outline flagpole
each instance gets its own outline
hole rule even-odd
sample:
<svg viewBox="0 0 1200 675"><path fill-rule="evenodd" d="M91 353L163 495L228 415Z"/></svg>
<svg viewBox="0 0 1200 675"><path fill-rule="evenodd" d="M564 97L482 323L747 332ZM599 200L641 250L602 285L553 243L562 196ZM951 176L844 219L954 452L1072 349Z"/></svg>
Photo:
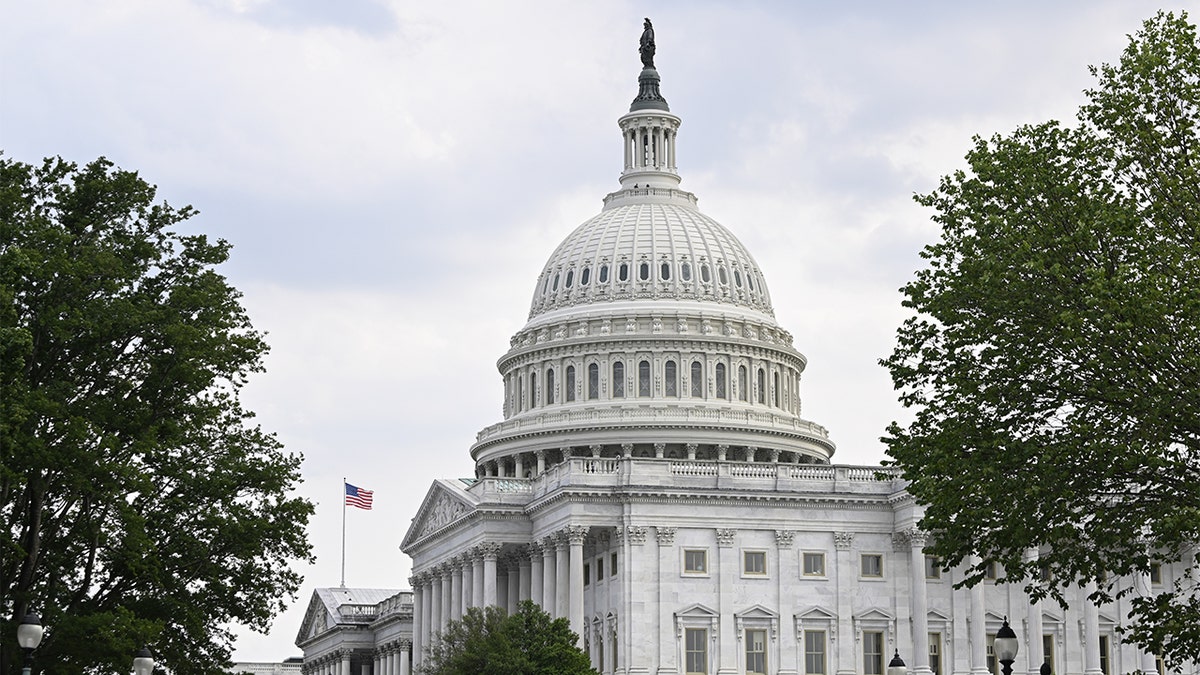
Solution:
<svg viewBox="0 0 1200 675"><path fill-rule="evenodd" d="M342 529L341 548L341 588L345 589L345 556L346 524L346 480L344 476L343 481L343 488L341 496L341 500L343 507Z"/></svg>

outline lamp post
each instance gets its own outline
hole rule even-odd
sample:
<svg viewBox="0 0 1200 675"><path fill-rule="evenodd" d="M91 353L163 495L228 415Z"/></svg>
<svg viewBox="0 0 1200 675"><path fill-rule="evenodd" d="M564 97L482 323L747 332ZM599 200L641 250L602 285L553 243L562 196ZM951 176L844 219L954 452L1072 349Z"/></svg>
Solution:
<svg viewBox="0 0 1200 675"><path fill-rule="evenodd" d="M133 661L133 671L134 675L151 675L154 669L155 661L151 652L148 648L144 647L135 653Z"/></svg>
<svg viewBox="0 0 1200 675"><path fill-rule="evenodd" d="M887 675L907 675L907 669L905 664L896 650L893 658L889 663L887 669Z"/></svg>
<svg viewBox="0 0 1200 675"><path fill-rule="evenodd" d="M1018 639L1005 617L1002 626L996 634L993 647L996 658L1002 665L1003 675L1012 675L1012 665L1018 652Z"/></svg>
<svg viewBox="0 0 1200 675"><path fill-rule="evenodd" d="M33 661L32 653L40 644L43 638L44 630L38 615L33 613L27 613L17 628L17 640L20 647L24 650L25 656L23 671L23 675L30 675Z"/></svg>

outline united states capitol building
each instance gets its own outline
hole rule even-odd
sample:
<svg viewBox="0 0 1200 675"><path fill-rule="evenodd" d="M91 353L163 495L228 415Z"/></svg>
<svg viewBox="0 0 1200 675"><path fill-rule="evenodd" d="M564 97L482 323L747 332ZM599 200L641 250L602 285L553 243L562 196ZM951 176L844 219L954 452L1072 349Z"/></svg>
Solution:
<svg viewBox="0 0 1200 675"><path fill-rule="evenodd" d="M653 35L648 21L636 99L619 121L621 172L617 189L604 197L601 212L567 234L535 276L528 320L497 364L504 383L503 419L481 430L470 450L472 477L434 480L400 547L413 561L410 590L317 589L298 637L308 675L409 675L439 630L471 607L498 605L510 610L528 598L558 617L566 617L599 673L684 674L881 675L895 652L919 675L999 674L990 644L1006 617L1020 640L1015 672L1035 674L1048 661L1054 673L1096 675L1161 669L1153 656L1121 643L1117 627L1129 600L1096 607L1079 588L1065 611L1055 603L1031 603L1018 585L987 583L955 590L964 573L924 554L926 535L917 526L923 512L889 468L835 465L835 444L824 427L803 417L801 389L807 360L775 318L767 274L733 232L700 212L695 195L681 188L681 117L670 110L653 63ZM1183 570L1164 566L1127 582L1146 595L1171 583Z"/></svg>

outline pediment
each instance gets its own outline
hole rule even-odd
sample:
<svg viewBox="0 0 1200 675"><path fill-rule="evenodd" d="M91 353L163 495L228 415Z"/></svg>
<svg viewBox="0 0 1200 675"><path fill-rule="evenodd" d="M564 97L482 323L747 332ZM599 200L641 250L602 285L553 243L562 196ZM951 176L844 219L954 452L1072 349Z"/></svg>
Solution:
<svg viewBox="0 0 1200 675"><path fill-rule="evenodd" d="M928 610L927 617L928 621L940 622L944 622L948 623L951 622L951 617L947 614L936 609Z"/></svg>
<svg viewBox="0 0 1200 675"><path fill-rule="evenodd" d="M892 621L895 617L890 613L878 607L874 607L854 615L855 621Z"/></svg>
<svg viewBox="0 0 1200 675"><path fill-rule="evenodd" d="M1001 623L1006 620L1006 617L989 610L985 612L985 623L993 622L997 623Z"/></svg>
<svg viewBox="0 0 1200 675"><path fill-rule="evenodd" d="M697 603L689 606L682 610L675 613L675 616L679 618L715 618L719 617L719 613L701 604Z"/></svg>
<svg viewBox="0 0 1200 675"><path fill-rule="evenodd" d="M475 511L476 501L466 488L462 481L457 480L439 479L432 484L414 518L401 544L401 549L406 550L412 543L447 527L455 522L463 519Z"/></svg>
<svg viewBox="0 0 1200 675"><path fill-rule="evenodd" d="M318 593L314 590L295 641L297 646L327 631L330 626L330 617L328 609L325 603Z"/></svg>
<svg viewBox="0 0 1200 675"><path fill-rule="evenodd" d="M735 617L743 619L778 619L778 613L767 608L761 605L755 605L739 612L735 612Z"/></svg>
<svg viewBox="0 0 1200 675"><path fill-rule="evenodd" d="M803 620L822 621L834 621L837 615L822 607L813 605L795 614L795 618Z"/></svg>

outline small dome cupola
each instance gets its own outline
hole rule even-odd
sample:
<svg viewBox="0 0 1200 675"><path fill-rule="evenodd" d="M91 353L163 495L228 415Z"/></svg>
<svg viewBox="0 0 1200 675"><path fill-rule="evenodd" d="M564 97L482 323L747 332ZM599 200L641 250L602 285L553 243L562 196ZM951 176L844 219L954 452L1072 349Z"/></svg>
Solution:
<svg viewBox="0 0 1200 675"><path fill-rule="evenodd" d="M659 88L660 78L653 61L656 49L652 22L646 18L639 48L643 69L639 76L639 92L631 104L629 113L617 120L623 136L624 154L624 167L621 177L622 188L677 188L680 183L676 161L676 134L682 120L670 112L669 107Z"/></svg>

